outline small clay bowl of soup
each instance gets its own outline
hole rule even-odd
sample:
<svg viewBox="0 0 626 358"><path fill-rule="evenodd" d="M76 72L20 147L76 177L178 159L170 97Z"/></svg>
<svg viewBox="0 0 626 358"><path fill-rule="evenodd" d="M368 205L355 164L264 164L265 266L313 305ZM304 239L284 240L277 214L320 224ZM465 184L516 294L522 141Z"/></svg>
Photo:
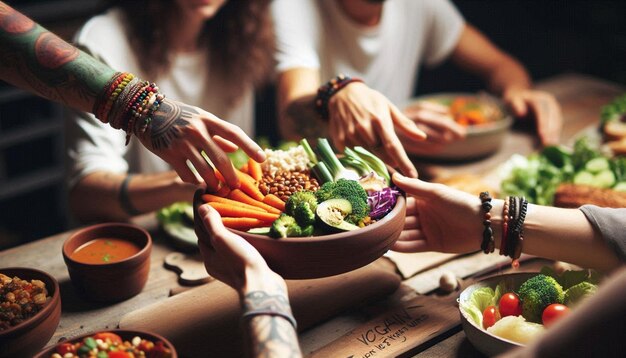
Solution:
<svg viewBox="0 0 626 358"><path fill-rule="evenodd" d="M135 225L116 223L106 223L87 227L72 234L65 242L62 249L63 256L71 279L75 287L91 300L105 302L114 302L124 300L136 295L141 291L147 282L150 266L150 256L152 245L151 235L145 230Z"/></svg>

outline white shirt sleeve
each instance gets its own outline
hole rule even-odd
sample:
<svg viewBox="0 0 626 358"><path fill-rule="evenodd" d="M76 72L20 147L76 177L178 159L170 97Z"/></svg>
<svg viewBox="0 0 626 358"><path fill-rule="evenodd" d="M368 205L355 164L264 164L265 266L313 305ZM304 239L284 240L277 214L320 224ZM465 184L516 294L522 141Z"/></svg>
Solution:
<svg viewBox="0 0 626 358"><path fill-rule="evenodd" d="M422 18L427 19L428 25L426 29L426 44L424 48L424 63L429 66L433 66L438 64L447 58L452 52L456 46L459 40L465 25L463 17L450 1L446 0L431 0L424 3L424 10L428 13Z"/></svg>
<svg viewBox="0 0 626 358"><path fill-rule="evenodd" d="M292 68L312 68L316 69L320 67L320 61L318 53L319 37L321 34L321 28L319 8L315 3L316 0L274 0L271 6L272 16L273 16L276 36L276 43L277 49L276 54L277 68L278 74Z"/></svg>

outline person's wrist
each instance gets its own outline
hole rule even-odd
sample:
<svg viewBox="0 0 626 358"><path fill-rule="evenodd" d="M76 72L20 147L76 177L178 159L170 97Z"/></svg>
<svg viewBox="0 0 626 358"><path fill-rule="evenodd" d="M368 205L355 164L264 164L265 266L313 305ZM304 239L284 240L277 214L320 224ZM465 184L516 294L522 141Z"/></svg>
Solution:
<svg viewBox="0 0 626 358"><path fill-rule="evenodd" d="M273 271L266 265L250 265L245 270L244 277L244 281L238 291L241 299L251 292L262 291L272 294L284 293L286 296L287 287L284 279L279 275Z"/></svg>

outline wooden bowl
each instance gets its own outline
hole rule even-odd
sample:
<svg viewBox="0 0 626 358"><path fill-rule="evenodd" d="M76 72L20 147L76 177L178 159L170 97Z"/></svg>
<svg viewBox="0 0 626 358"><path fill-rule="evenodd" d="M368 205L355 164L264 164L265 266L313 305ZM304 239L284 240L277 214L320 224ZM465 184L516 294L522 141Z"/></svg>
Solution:
<svg viewBox="0 0 626 358"><path fill-rule="evenodd" d="M152 242L150 234L145 230L135 225L116 223L106 223L87 227L72 234L63 244L62 252L72 283L80 291L90 300L104 302L115 302L129 298L141 292L147 281L150 267L150 257ZM120 261L108 263L89 264L77 261L71 257L72 253L82 245L97 238L113 238L127 240L136 244L141 250L137 253Z"/></svg>
<svg viewBox="0 0 626 358"><path fill-rule="evenodd" d="M31 356L45 346L55 332L60 320L61 312L61 302L59 285L56 279L47 273L31 268L22 268L14 267L12 268L1 268L0 272L12 278L17 276L21 279L29 281L33 279L40 280L44 282L50 298L43 308L34 316L22 322L17 325L0 332L0 357L24 357Z"/></svg>
<svg viewBox="0 0 626 358"><path fill-rule="evenodd" d="M499 119L488 123L477 125L469 125L467 128L467 133L464 139L454 141L445 145L442 150L425 154L415 150L410 146L405 146L407 153L412 156L422 158L450 161L462 161L476 159L488 156L498 151L502 144L509 130L513 123L513 119L499 99L487 94L463 93L440 93L438 94L427 95L413 99L407 107L410 107L412 103L423 101L433 101L437 102L448 101L458 97L478 97L481 101L485 101L499 107L503 116Z"/></svg>
<svg viewBox="0 0 626 358"><path fill-rule="evenodd" d="M383 255L398 238L404 226L406 207L406 201L403 196L399 196L393 209L386 216L375 223L360 229L321 236L284 238L276 239L267 236L229 229L233 232L241 236L254 246L266 260L270 268L286 279L305 279L332 276L353 270L369 264ZM203 203L200 201L194 200L196 206Z"/></svg>
<svg viewBox="0 0 626 358"><path fill-rule="evenodd" d="M488 356L496 356L516 347L520 347L525 345L492 334L474 323L464 310L459 309L463 329L469 341L482 353ZM487 278L469 286L461 292L459 299L459 303L468 301L473 291L481 287L490 287L494 289L501 281L507 281L507 286L519 288L527 279L538 275L538 272L528 272L524 273L518 273L499 275Z"/></svg>
<svg viewBox="0 0 626 358"><path fill-rule="evenodd" d="M174 346L165 338L157 334L144 331L116 329L106 330L87 333L70 339L48 347L38 353L34 358L49 358L52 354L56 352L56 348L61 344L70 342L72 343L80 341L87 337L91 336L97 333L105 332L109 332L117 334L125 341L131 341L134 337L138 336L141 338L149 340L155 343L158 341L162 341L166 347L170 349L172 353L171 358L177 358L178 356Z"/></svg>

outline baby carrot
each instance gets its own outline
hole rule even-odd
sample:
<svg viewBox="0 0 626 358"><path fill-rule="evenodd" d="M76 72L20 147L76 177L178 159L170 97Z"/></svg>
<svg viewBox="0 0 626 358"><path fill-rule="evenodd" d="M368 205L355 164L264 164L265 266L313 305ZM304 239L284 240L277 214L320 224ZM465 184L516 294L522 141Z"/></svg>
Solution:
<svg viewBox="0 0 626 358"><path fill-rule="evenodd" d="M266 204L270 205L275 208L283 212L285 211L285 202L277 196L273 194L269 193L271 194L266 195L263 201Z"/></svg>
<svg viewBox="0 0 626 358"><path fill-rule="evenodd" d="M238 206L252 210L264 212L268 212L262 208L261 208L254 206L241 202L211 194L205 194L201 196L205 202L217 202L231 205Z"/></svg>
<svg viewBox="0 0 626 358"><path fill-rule="evenodd" d="M240 218L246 217L259 219L265 221L273 221L278 218L279 214L271 213L248 209L241 206L222 203L216 202L209 202L208 205L212 206L221 216L226 217L233 217Z"/></svg>
<svg viewBox="0 0 626 358"><path fill-rule="evenodd" d="M264 196L259 189L256 181L249 175L238 170L236 170L240 183L240 189L254 199L258 201L263 201Z"/></svg>
<svg viewBox="0 0 626 358"><path fill-rule="evenodd" d="M233 229L242 231L246 231L252 228L269 226L273 223L270 221L264 221L256 218L240 217L222 217L222 222L224 226Z"/></svg>
<svg viewBox="0 0 626 358"><path fill-rule="evenodd" d="M255 161L251 158L249 158L247 167L248 169L248 173L254 180L258 182L261 181L262 177L262 171L261 164Z"/></svg>
<svg viewBox="0 0 626 358"><path fill-rule="evenodd" d="M251 197L246 193L242 190L238 189L234 189L229 193L228 198L233 200L264 209L265 210L270 213L280 214L281 212L280 210L261 201L255 199Z"/></svg>

